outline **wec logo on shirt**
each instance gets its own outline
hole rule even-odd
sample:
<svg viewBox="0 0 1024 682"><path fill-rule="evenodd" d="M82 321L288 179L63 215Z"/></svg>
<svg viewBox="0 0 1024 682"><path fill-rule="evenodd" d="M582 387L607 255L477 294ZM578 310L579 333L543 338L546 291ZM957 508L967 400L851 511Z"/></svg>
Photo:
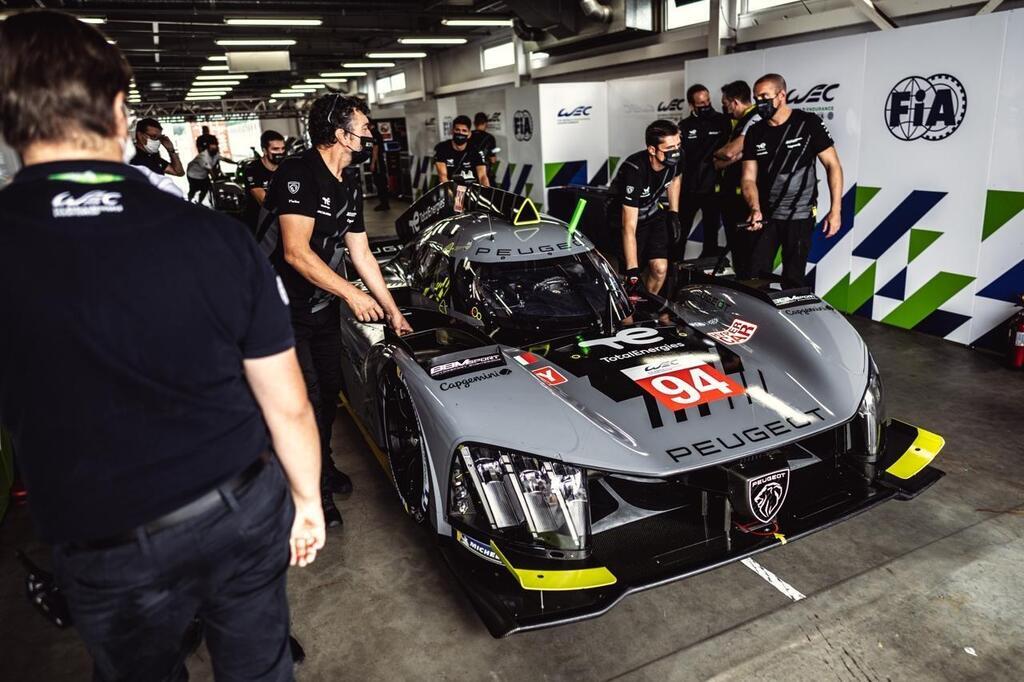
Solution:
<svg viewBox="0 0 1024 682"><path fill-rule="evenodd" d="M124 211L121 203L122 195L118 192L110 192L102 190L92 190L79 197L75 197L69 192L63 192L53 197L51 201L51 205L54 217L90 217L97 216L103 213L120 213Z"/></svg>

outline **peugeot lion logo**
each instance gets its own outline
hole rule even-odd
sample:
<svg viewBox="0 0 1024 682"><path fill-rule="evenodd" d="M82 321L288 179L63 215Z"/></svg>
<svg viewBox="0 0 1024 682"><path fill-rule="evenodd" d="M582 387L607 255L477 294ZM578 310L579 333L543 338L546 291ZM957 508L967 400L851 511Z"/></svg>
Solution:
<svg viewBox="0 0 1024 682"><path fill-rule="evenodd" d="M783 469L750 479L747 484L748 506L755 519L762 523L768 523L773 520L783 505L788 491L789 479L789 469Z"/></svg>

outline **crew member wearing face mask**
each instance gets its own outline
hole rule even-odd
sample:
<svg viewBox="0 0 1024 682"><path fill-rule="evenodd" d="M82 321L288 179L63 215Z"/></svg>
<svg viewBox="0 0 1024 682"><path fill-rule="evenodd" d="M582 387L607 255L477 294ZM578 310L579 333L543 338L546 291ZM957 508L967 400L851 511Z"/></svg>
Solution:
<svg viewBox="0 0 1024 682"><path fill-rule="evenodd" d="M675 262L682 260L688 235L692 228L697 212L701 211L703 227L703 245L700 257L718 256L718 238L721 221L720 206L717 196L717 172L714 166L713 153L726 143L731 126L728 118L713 109L708 89L700 84L693 84L687 91L686 96L691 109L691 115L679 122L683 159L683 169L679 216L682 229L672 237L671 256Z"/></svg>
<svg viewBox="0 0 1024 682"><path fill-rule="evenodd" d="M135 146L136 152L129 163L138 166L145 166L155 173L177 176L185 175L181 160L168 137L162 134L162 128L157 120L150 118L143 118L136 123L135 134ZM163 159L160 153L161 146L167 151L170 161Z"/></svg>
<svg viewBox="0 0 1024 682"><path fill-rule="evenodd" d="M478 183L486 187L490 186L487 174L487 164L484 151L479 146L469 144L471 123L469 116L461 115L455 118L452 125L452 139L440 142L435 148L434 160L440 184L454 179L467 184Z"/></svg>
<svg viewBox="0 0 1024 682"><path fill-rule="evenodd" d="M399 335L412 331L388 290L375 257L371 253L365 229L358 166L369 158L373 146L366 103L355 97L333 94L318 98L311 107L307 127L313 148L282 161L269 184L261 214L257 237L281 278L290 305L298 358L317 419L321 442L322 468L322 502L328 526L341 526L342 518L331 493L345 494L353 490L350 478L336 468L331 455L331 435L342 378L341 299L345 313L363 322L385 322ZM345 248L368 293L348 282L345 271Z"/></svg>
<svg viewBox="0 0 1024 682"><path fill-rule="evenodd" d="M743 152L742 192L750 210L751 230L762 232L753 251L752 268L755 276L771 272L775 254L782 245L782 276L790 286L804 286L806 266L816 219L817 187L816 164L819 160L825 168L830 195L830 210L823 223L822 231L827 239L833 237L841 228L841 204L843 185L843 173L833 140L818 114L788 107L785 79L777 74L767 74L756 81L754 88L755 103L762 120L746 133Z"/></svg>
<svg viewBox="0 0 1024 682"><path fill-rule="evenodd" d="M621 224L622 244L621 263L626 279L627 288L633 293L642 288L654 293L659 292L665 281L668 269L669 235L679 228L679 199L682 180L681 169L680 130L673 121L657 120L650 124L645 130L646 148L627 157L620 165L612 185L612 192L621 202L621 211L608 217L610 225ZM646 279L640 277L645 265L647 269Z"/></svg>
<svg viewBox="0 0 1024 682"><path fill-rule="evenodd" d="M285 139L281 134L273 130L267 130L262 133L260 140L263 153L258 159L247 164L243 172L245 188L247 192L247 200L243 220L255 234L261 207L266 197L266 191L271 179L286 155L285 148Z"/></svg>

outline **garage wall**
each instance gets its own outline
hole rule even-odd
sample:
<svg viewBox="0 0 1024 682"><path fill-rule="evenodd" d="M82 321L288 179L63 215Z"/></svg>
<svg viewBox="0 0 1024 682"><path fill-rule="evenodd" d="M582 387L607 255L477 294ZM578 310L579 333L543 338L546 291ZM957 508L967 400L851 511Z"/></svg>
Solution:
<svg viewBox="0 0 1024 682"><path fill-rule="evenodd" d="M816 232L807 273L819 295L839 309L898 326L937 335L953 341L992 347L1001 340L1004 322L1013 311L1012 295L1024 291L1024 173L1020 160L1024 130L1021 118L1024 83L1018 71L1024 60L1024 12L1014 11L688 62L687 81L701 81L713 89L738 76L751 81L768 70L783 73L801 106L821 114L833 133L844 168L843 230L831 241ZM821 172L819 216L828 209L828 195Z"/></svg>

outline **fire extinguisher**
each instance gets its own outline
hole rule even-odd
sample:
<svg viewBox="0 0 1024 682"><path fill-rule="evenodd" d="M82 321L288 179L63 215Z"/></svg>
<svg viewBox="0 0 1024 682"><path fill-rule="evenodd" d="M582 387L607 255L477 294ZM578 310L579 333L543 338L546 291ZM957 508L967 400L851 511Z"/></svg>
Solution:
<svg viewBox="0 0 1024 682"><path fill-rule="evenodd" d="M1012 368L1020 369L1024 366L1024 307L1009 319L1008 335L1007 356L1008 365ZM1021 295L1019 305L1024 306L1024 295Z"/></svg>

